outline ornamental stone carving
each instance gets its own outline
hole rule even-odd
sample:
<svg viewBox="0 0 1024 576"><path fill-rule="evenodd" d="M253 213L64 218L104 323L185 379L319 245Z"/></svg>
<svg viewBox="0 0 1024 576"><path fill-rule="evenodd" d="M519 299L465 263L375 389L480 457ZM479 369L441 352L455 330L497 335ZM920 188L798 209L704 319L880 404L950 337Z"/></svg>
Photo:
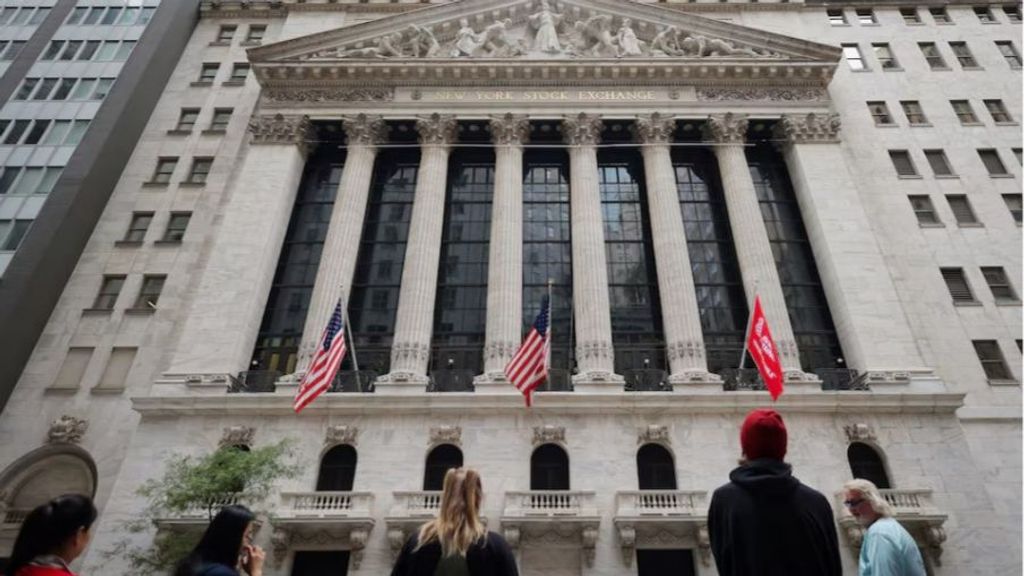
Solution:
<svg viewBox="0 0 1024 576"><path fill-rule="evenodd" d="M926 528L924 533L926 542L928 546L928 550L935 564L941 566L941 556L943 552L943 544L947 537L942 525L931 525Z"/></svg>
<svg viewBox="0 0 1024 576"><path fill-rule="evenodd" d="M416 122L416 128L418 132L420 143L424 145L447 145L453 143L457 138L457 123L456 118L452 115L442 115L438 113L434 113L429 116L418 118Z"/></svg>
<svg viewBox="0 0 1024 576"><path fill-rule="evenodd" d="M872 426L864 423L857 423L853 424L844 425L844 430L849 442L858 442L875 441L877 440L875 432Z"/></svg>
<svg viewBox="0 0 1024 576"><path fill-rule="evenodd" d="M648 144L656 143L661 144L667 143L671 140L675 127L675 120L665 117L656 112L652 114L639 117L632 127L633 132L637 141Z"/></svg>
<svg viewBox="0 0 1024 576"><path fill-rule="evenodd" d="M281 88L266 88L262 94L264 101L271 103L302 103L309 104L349 102L389 102L394 100L394 88L305 88L283 87Z"/></svg>
<svg viewBox="0 0 1024 576"><path fill-rule="evenodd" d="M745 142L748 123L748 119L746 115L730 113L709 116L708 120L705 126L705 136L716 143L729 144L740 144Z"/></svg>
<svg viewBox="0 0 1024 576"><path fill-rule="evenodd" d="M706 524L701 524L698 526L697 543L702 565L706 567L711 567L711 555L709 531Z"/></svg>
<svg viewBox="0 0 1024 576"><path fill-rule="evenodd" d="M598 528L594 526L586 526L582 532L581 543L588 568L594 565L596 543L598 535Z"/></svg>
<svg viewBox="0 0 1024 576"><path fill-rule="evenodd" d="M604 341L586 341L577 343L577 358L583 360L594 358L595 359L608 359L612 357L612 346L610 342Z"/></svg>
<svg viewBox="0 0 1024 576"><path fill-rule="evenodd" d="M270 544L273 554L273 561L275 568L280 569L288 552L292 539L292 532L284 528L278 527L274 527L270 540Z"/></svg>
<svg viewBox="0 0 1024 576"><path fill-rule="evenodd" d="M618 531L622 552L623 560L627 567L631 567L636 544L636 530L634 526L630 525L618 525Z"/></svg>
<svg viewBox="0 0 1024 576"><path fill-rule="evenodd" d="M510 341L494 341L486 344L484 350L485 358L489 360L511 358L514 353L517 349L518 343Z"/></svg>
<svg viewBox="0 0 1024 576"><path fill-rule="evenodd" d="M679 359L690 358L703 360L705 356L705 351L703 342L699 341L688 340L686 341L675 341L667 344L666 349L668 360L672 362Z"/></svg>
<svg viewBox="0 0 1024 576"><path fill-rule="evenodd" d="M368 537L368 530L352 530L349 535L349 543L353 568L357 569L360 567Z"/></svg>
<svg viewBox="0 0 1024 576"><path fill-rule="evenodd" d="M528 140L530 132L530 126L528 118L524 116L508 113L502 116L495 116L490 119L490 128L493 142L498 145L519 145L524 143Z"/></svg>
<svg viewBox="0 0 1024 576"><path fill-rule="evenodd" d="M332 425L327 427L325 438L325 445L347 444L352 446L356 446L358 433L358 427L347 425Z"/></svg>
<svg viewBox="0 0 1024 576"><path fill-rule="evenodd" d="M255 428L251 426L246 426L239 425L235 426L230 426L223 429L223 433L219 443L219 447L234 446L251 446L254 438Z"/></svg>
<svg viewBox="0 0 1024 576"><path fill-rule="evenodd" d="M444 425L430 428L430 432L429 441L430 445L447 444L451 444L457 446L461 446L461 438L462 430L460 426L450 425Z"/></svg>
<svg viewBox="0 0 1024 576"><path fill-rule="evenodd" d="M603 124L600 116L589 115L585 113L581 113L575 116L570 116L563 119L562 124L562 129L564 141L568 144L574 146L579 146L594 145L599 143L601 132L603 128Z"/></svg>
<svg viewBox="0 0 1024 576"><path fill-rule="evenodd" d="M724 88L709 87L707 88L697 88L696 93L697 99L703 101L823 101L827 100L827 93L825 89L819 88L758 88L754 87Z"/></svg>
<svg viewBox="0 0 1024 576"><path fill-rule="evenodd" d="M638 435L638 444L643 444L652 442L657 443L669 444L670 442L668 427L664 425L649 425L641 429Z"/></svg>
<svg viewBox="0 0 1024 576"><path fill-rule="evenodd" d="M803 116L783 115L775 129L777 136L795 144L812 143L837 143L841 124L839 115L834 113L825 114L817 113L810 113Z"/></svg>
<svg viewBox="0 0 1024 576"><path fill-rule="evenodd" d="M421 363L427 361L429 354L429 345L416 342L400 342L393 344L391 352L392 364L397 364L405 361Z"/></svg>
<svg viewBox="0 0 1024 576"><path fill-rule="evenodd" d="M284 144L296 144L304 155L307 151L311 132L311 125L309 117L305 115L284 115L279 113L272 116L268 115L260 115L252 117L248 127L252 137L252 144L257 145Z"/></svg>
<svg viewBox="0 0 1024 576"><path fill-rule="evenodd" d="M565 443L565 428L561 426L549 425L546 425L533 428L533 446L549 443Z"/></svg>
<svg viewBox="0 0 1024 576"><path fill-rule="evenodd" d="M349 116L343 117L343 128L346 134L349 145L373 146L387 141L387 126L381 117L376 115L359 114L355 116Z"/></svg>
<svg viewBox="0 0 1024 576"><path fill-rule="evenodd" d="M80 442L88 428L88 421L68 415L63 415L51 423L47 433L47 443L71 443L76 444Z"/></svg>
<svg viewBox="0 0 1024 576"><path fill-rule="evenodd" d="M407 539L406 531L401 528L396 527L388 529L387 533L387 537L393 558L396 558L398 554L404 545Z"/></svg>
<svg viewBox="0 0 1024 576"><path fill-rule="evenodd" d="M518 549L521 539L521 533L519 527L510 525L507 526L503 525L503 533L507 542L512 549Z"/></svg>

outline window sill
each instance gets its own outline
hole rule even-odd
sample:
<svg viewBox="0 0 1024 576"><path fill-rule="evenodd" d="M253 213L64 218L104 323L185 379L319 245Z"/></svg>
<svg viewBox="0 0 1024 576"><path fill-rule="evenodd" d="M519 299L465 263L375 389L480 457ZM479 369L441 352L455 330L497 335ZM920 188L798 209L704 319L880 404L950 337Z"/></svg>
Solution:
<svg viewBox="0 0 1024 576"><path fill-rule="evenodd" d="M868 73L872 71L870 68L862 68L860 69L851 69L851 72L858 73Z"/></svg>
<svg viewBox="0 0 1024 576"><path fill-rule="evenodd" d="M950 174L946 175L935 175L934 178L938 180L958 180L960 177L957 175L953 174Z"/></svg>
<svg viewBox="0 0 1024 576"><path fill-rule="evenodd" d="M142 188L165 188L169 186L169 182L163 182L147 181L142 183Z"/></svg>
<svg viewBox="0 0 1024 576"><path fill-rule="evenodd" d="M997 126L1018 126L1019 124L1018 122L1014 121L1003 121L1001 122L995 122L993 123Z"/></svg>
<svg viewBox="0 0 1024 576"><path fill-rule="evenodd" d="M989 174L989 177L992 178L1005 179L1014 178L1014 174L1005 173L1007 174Z"/></svg>
<svg viewBox="0 0 1024 576"><path fill-rule="evenodd" d="M212 47L217 46L230 46L232 42L228 41L212 41L207 45Z"/></svg>
<svg viewBox="0 0 1024 576"><path fill-rule="evenodd" d="M1020 300L996 300L995 302L996 306L1015 307L1020 307L1022 304Z"/></svg>
<svg viewBox="0 0 1024 576"><path fill-rule="evenodd" d="M202 135L222 135L226 134L226 129L206 129L201 132Z"/></svg>
<svg viewBox="0 0 1024 576"><path fill-rule="evenodd" d="M979 122L961 122L961 126L966 127L983 127L985 123Z"/></svg>
<svg viewBox="0 0 1024 576"><path fill-rule="evenodd" d="M880 23L875 22L869 23L864 23L858 22L859 26L862 27L880 27Z"/></svg>
<svg viewBox="0 0 1024 576"><path fill-rule="evenodd" d="M897 175L898 179L907 180L921 180L923 176L917 175Z"/></svg>
<svg viewBox="0 0 1024 576"><path fill-rule="evenodd" d="M114 246L119 247L138 247L143 245L143 241L118 240L114 242Z"/></svg>
<svg viewBox="0 0 1024 576"><path fill-rule="evenodd" d="M942 223L940 222L932 223L925 223L919 222L919 228L943 228L947 227Z"/></svg>
<svg viewBox="0 0 1024 576"><path fill-rule="evenodd" d="M111 395L116 395L123 394L126 388L122 387L117 388L103 387L94 387L90 389L90 394Z"/></svg>
<svg viewBox="0 0 1024 576"><path fill-rule="evenodd" d="M963 66L960 68L964 71L984 71L984 68L980 66Z"/></svg>
<svg viewBox="0 0 1024 576"><path fill-rule="evenodd" d="M883 72L902 72L905 70L901 67L883 67L881 68Z"/></svg>
<svg viewBox="0 0 1024 576"><path fill-rule="evenodd" d="M44 389L44 393L51 394L75 394L79 389L78 387L50 386Z"/></svg>
<svg viewBox="0 0 1024 576"><path fill-rule="evenodd" d="M954 301L953 303L955 307L983 307L982 303L978 301Z"/></svg>
<svg viewBox="0 0 1024 576"><path fill-rule="evenodd" d="M1001 24L997 21L979 21L980 24L985 25L996 25Z"/></svg>
<svg viewBox="0 0 1024 576"><path fill-rule="evenodd" d="M980 222L974 222L970 223L964 222L966 223L959 223L957 224L959 228L982 228L985 226Z"/></svg>
<svg viewBox="0 0 1024 576"><path fill-rule="evenodd" d="M177 245L181 245L183 241L179 240L171 240L162 239L154 241L154 245L164 246Z"/></svg>
<svg viewBox="0 0 1024 576"><path fill-rule="evenodd" d="M262 45L262 41L258 40L247 40L240 43L241 46L257 46Z"/></svg>
<svg viewBox="0 0 1024 576"><path fill-rule="evenodd" d="M155 308L147 307L134 307L130 308L126 308L123 312L127 315L152 315L156 310Z"/></svg>
<svg viewBox="0 0 1024 576"><path fill-rule="evenodd" d="M988 379L987 381L990 386L1020 386L1020 384L1017 380L1009 379Z"/></svg>
<svg viewBox="0 0 1024 576"><path fill-rule="evenodd" d="M191 88L192 87L210 87L214 84L213 83L212 81L194 81L190 83Z"/></svg>
<svg viewBox="0 0 1024 576"><path fill-rule="evenodd" d="M189 135L193 132L190 130L186 130L172 129L167 131L167 135L178 136L185 135Z"/></svg>
<svg viewBox="0 0 1024 576"><path fill-rule="evenodd" d="M947 66L942 66L940 67L930 67L931 71L950 71L953 69Z"/></svg>
<svg viewBox="0 0 1024 576"><path fill-rule="evenodd" d="M924 22L906 22L907 21L904 22L906 26L924 26Z"/></svg>
<svg viewBox="0 0 1024 576"><path fill-rule="evenodd" d="M934 126L930 123L927 122L923 123L908 123L909 128L926 128L924 127L930 128Z"/></svg>
<svg viewBox="0 0 1024 576"><path fill-rule="evenodd" d="M952 22L939 21L935 21L936 26L937 25L946 26L951 26L955 24Z"/></svg>
<svg viewBox="0 0 1024 576"><path fill-rule="evenodd" d="M246 81L242 80L227 80L229 81L225 81L220 85L225 86L244 86Z"/></svg>
<svg viewBox="0 0 1024 576"><path fill-rule="evenodd" d="M899 126L897 123L893 122L894 123L879 124L875 124L875 127L880 128L899 128Z"/></svg>
<svg viewBox="0 0 1024 576"><path fill-rule="evenodd" d="M199 182L183 181L179 183L179 188L200 188L205 187L205 182Z"/></svg>
<svg viewBox="0 0 1024 576"><path fill-rule="evenodd" d="M113 308L86 308L81 311L83 316L87 315L91 316L108 315L112 314Z"/></svg>

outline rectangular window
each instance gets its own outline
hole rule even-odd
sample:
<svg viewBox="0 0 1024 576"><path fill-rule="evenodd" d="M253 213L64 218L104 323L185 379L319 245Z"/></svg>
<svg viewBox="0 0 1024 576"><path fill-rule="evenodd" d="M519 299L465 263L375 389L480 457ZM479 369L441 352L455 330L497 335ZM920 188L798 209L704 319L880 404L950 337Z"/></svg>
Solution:
<svg viewBox="0 0 1024 576"><path fill-rule="evenodd" d="M100 41L96 41L90 40L91 41L86 41L82 49L79 53L77 59L81 61L87 61L92 59L95 55L101 43Z"/></svg>
<svg viewBox="0 0 1024 576"><path fill-rule="evenodd" d="M881 68L884 69L898 69L899 65L888 43L876 43L872 45L875 56L878 61Z"/></svg>
<svg viewBox="0 0 1024 576"><path fill-rule="evenodd" d="M846 17L843 9L828 9L827 13L829 24L832 26L840 26L847 25Z"/></svg>
<svg viewBox="0 0 1024 576"><path fill-rule="evenodd" d="M123 275L104 275L100 289L94 302L92 308L102 310L111 310L115 307L117 299L123 287L126 277Z"/></svg>
<svg viewBox="0 0 1024 576"><path fill-rule="evenodd" d="M65 24L72 25L76 25L81 23L88 9L87 7L76 7L69 16Z"/></svg>
<svg viewBox="0 0 1024 576"><path fill-rule="evenodd" d="M22 172L21 178L17 181L11 191L11 194L28 195L36 193L43 176L43 167L25 167Z"/></svg>
<svg viewBox="0 0 1024 576"><path fill-rule="evenodd" d="M94 390L101 390L118 391L124 389L128 374L132 366L138 349L134 347L114 347L112 351L104 372Z"/></svg>
<svg viewBox="0 0 1024 576"><path fill-rule="evenodd" d="M990 9L986 6L974 6L973 10L979 21L984 24L990 24L997 23Z"/></svg>
<svg viewBox="0 0 1024 576"><path fill-rule="evenodd" d="M916 7L906 7L898 9L906 25L918 25L923 23Z"/></svg>
<svg viewBox="0 0 1024 576"><path fill-rule="evenodd" d="M1001 176L1008 175L1007 169L999 157L998 152L994 149L979 149L978 153L990 176Z"/></svg>
<svg viewBox="0 0 1024 576"><path fill-rule="evenodd" d="M856 44L844 44L842 47L844 57L852 70L867 70L861 51Z"/></svg>
<svg viewBox="0 0 1024 576"><path fill-rule="evenodd" d="M230 80L232 82L244 82L249 72L250 66L248 63L235 63L232 69Z"/></svg>
<svg viewBox="0 0 1024 576"><path fill-rule="evenodd" d="M925 156L935 176L953 176L954 173L943 150L939 149L924 150Z"/></svg>
<svg viewBox="0 0 1024 576"><path fill-rule="evenodd" d="M49 43L46 49L40 58L40 59L45 61L54 60L62 50L64 43L62 40L54 40Z"/></svg>
<svg viewBox="0 0 1024 576"><path fill-rule="evenodd" d="M952 24L952 22L945 7L933 7L928 9L933 19L936 24Z"/></svg>
<svg viewBox="0 0 1024 576"><path fill-rule="evenodd" d="M3 142L5 144L10 145L17 144L29 126L31 122L30 120L15 120L12 125Z"/></svg>
<svg viewBox="0 0 1024 576"><path fill-rule="evenodd" d="M159 159L157 165L152 181L155 183L166 183L170 182L171 177L178 161L178 157L165 157Z"/></svg>
<svg viewBox="0 0 1024 576"><path fill-rule="evenodd" d="M36 120L32 127L25 138L24 144L30 145L34 145L39 143L43 135L46 131L52 121L47 119L43 119L41 120Z"/></svg>
<svg viewBox="0 0 1024 576"><path fill-rule="evenodd" d="M65 61L73 61L77 53L82 46L84 42L72 40L67 42L66 43L64 49L58 58L58 60Z"/></svg>
<svg viewBox="0 0 1024 576"><path fill-rule="evenodd" d="M124 11L120 20L119 19L118 25L133 25L138 18L140 12L140 8L136 7L126 7Z"/></svg>
<svg viewBox="0 0 1024 576"><path fill-rule="evenodd" d="M942 225L938 217L929 196L925 195L912 195L908 197L916 217L920 225L929 226L933 226Z"/></svg>
<svg viewBox="0 0 1024 576"><path fill-rule="evenodd" d="M103 25L111 25L115 24L121 14L122 8L118 7L110 7L107 11L103 16L100 23Z"/></svg>
<svg viewBox="0 0 1024 576"><path fill-rule="evenodd" d="M904 150L890 150L889 154L898 176L905 177L914 177L918 175L908 151Z"/></svg>
<svg viewBox="0 0 1024 576"><path fill-rule="evenodd" d="M1005 5L1001 8L1005 14L1007 18L1010 22L1021 22L1021 10L1019 4L1013 4L1011 5Z"/></svg>
<svg viewBox="0 0 1024 576"><path fill-rule="evenodd" d="M54 100L66 100L69 96L75 84L76 80L73 78L65 78L60 81L57 88L51 97Z"/></svg>
<svg viewBox="0 0 1024 576"><path fill-rule="evenodd" d="M71 100L81 100L88 99L94 90L97 80L94 78L82 78L78 83L71 95Z"/></svg>
<svg viewBox="0 0 1024 576"><path fill-rule="evenodd" d="M144 7L141 11L137 25L145 25L149 23L153 16L155 12L156 8L152 7Z"/></svg>
<svg viewBox="0 0 1024 576"><path fill-rule="evenodd" d="M58 82L59 78L44 78L31 98L33 100L47 100Z"/></svg>
<svg viewBox="0 0 1024 576"><path fill-rule="evenodd" d="M7 25L18 11L18 7L9 7L3 8L0 12L0 25Z"/></svg>
<svg viewBox="0 0 1024 576"><path fill-rule="evenodd" d="M136 309L155 309L161 293L166 277L163 275L145 275L140 290L139 295L133 307Z"/></svg>
<svg viewBox="0 0 1024 576"><path fill-rule="evenodd" d="M219 29L216 42L229 43L231 42L235 33L238 27L234 25L222 25Z"/></svg>
<svg viewBox="0 0 1024 576"><path fill-rule="evenodd" d="M20 167L5 167L0 178L0 194L6 194L20 173L21 169ZM5 234L7 230L3 230L0 234L0 242L4 241ZM11 220L6 220L7 223L10 224Z"/></svg>
<svg viewBox="0 0 1024 576"><path fill-rule="evenodd" d="M99 7L93 7L86 15L83 19L83 25L93 25L97 23L100 19L105 8Z"/></svg>
<svg viewBox="0 0 1024 576"><path fill-rule="evenodd" d="M977 303L971 290L962 268L941 268L940 271L949 291L954 303Z"/></svg>
<svg viewBox="0 0 1024 576"><path fill-rule="evenodd" d="M1019 227L1022 223L1022 218L1024 218L1024 202L1021 194L1004 194L1003 197L1004 201L1014 220Z"/></svg>
<svg viewBox="0 0 1024 576"><path fill-rule="evenodd" d="M227 130L233 110L232 108L215 108L209 129L209 130L222 132Z"/></svg>
<svg viewBox="0 0 1024 576"><path fill-rule="evenodd" d="M78 388L87 368L92 356L94 348L90 347L70 347L64 361L51 388L56 389L72 390Z"/></svg>
<svg viewBox="0 0 1024 576"><path fill-rule="evenodd" d="M133 212L129 226L123 239L124 242L140 243L143 242L145 235L152 221L153 216L153 212Z"/></svg>
<svg viewBox="0 0 1024 576"><path fill-rule="evenodd" d="M910 125L927 125L928 121L921 106L918 101L901 101L900 104Z"/></svg>
<svg viewBox="0 0 1024 576"><path fill-rule="evenodd" d="M100 78L96 84L96 88L91 97L92 100L103 100L109 92L114 82L114 78Z"/></svg>
<svg viewBox="0 0 1024 576"><path fill-rule="evenodd" d="M978 68L978 64L966 43L967 42L950 42L949 45L961 67L967 69L974 68Z"/></svg>
<svg viewBox="0 0 1024 576"><path fill-rule="evenodd" d="M170 243L181 243L191 217L191 212L176 212L171 214L162 241Z"/></svg>
<svg viewBox="0 0 1024 576"><path fill-rule="evenodd" d="M60 145L63 141L71 125L71 121L67 120L55 120L52 127L42 139L41 144L46 145Z"/></svg>
<svg viewBox="0 0 1024 576"><path fill-rule="evenodd" d="M265 36L267 25L256 25L254 24L249 26L247 36L245 41L248 43L261 43Z"/></svg>
<svg viewBox="0 0 1024 576"><path fill-rule="evenodd" d="M863 25L867 25L878 24L874 14L873 9L867 8L859 8L855 10L857 18L859 24Z"/></svg>
<svg viewBox="0 0 1024 576"><path fill-rule="evenodd" d="M98 61L112 61L117 53L118 46L118 42L114 41L104 41L101 46L95 58Z"/></svg>
<svg viewBox="0 0 1024 576"><path fill-rule="evenodd" d="M876 126L890 126L895 124L886 104L884 101L869 101L867 104L870 113Z"/></svg>
<svg viewBox="0 0 1024 576"><path fill-rule="evenodd" d="M89 120L74 120L63 145L75 146L80 143L89 125Z"/></svg>
<svg viewBox="0 0 1024 576"><path fill-rule="evenodd" d="M34 8L28 7L23 7L17 14L11 22L11 24L16 26L25 25L28 21Z"/></svg>
<svg viewBox="0 0 1024 576"><path fill-rule="evenodd" d="M199 82L212 82L215 80L219 67L219 63L204 63L202 66L199 78Z"/></svg>
<svg viewBox="0 0 1024 576"><path fill-rule="evenodd" d="M15 219L5 239L1 237L0 251L16 251L31 225L32 220L24 219Z"/></svg>
<svg viewBox="0 0 1024 576"><path fill-rule="evenodd" d="M931 69L945 69L947 66L936 44L931 42L924 42L918 44L921 51Z"/></svg>
<svg viewBox="0 0 1024 576"><path fill-rule="evenodd" d="M1021 68L1021 58L1015 47L1011 41L996 41L995 43L998 49L1011 68Z"/></svg>
<svg viewBox="0 0 1024 576"><path fill-rule="evenodd" d="M950 103L955 113L961 124L966 125L979 124L978 119L973 110L968 100L951 100Z"/></svg>
<svg viewBox="0 0 1024 576"><path fill-rule="evenodd" d="M0 61L11 61L15 59L24 45L26 41L11 41L7 47L0 56Z"/></svg>
<svg viewBox="0 0 1024 576"><path fill-rule="evenodd" d="M1003 267L981 267L981 270L996 302L999 303L1018 303L1019 299L1010 283L1010 281Z"/></svg>
<svg viewBox="0 0 1024 576"><path fill-rule="evenodd" d="M136 41L121 41L117 48L117 51L114 57L114 61L125 61L128 59L136 44Z"/></svg>
<svg viewBox="0 0 1024 576"><path fill-rule="evenodd" d="M956 221L959 226L975 226L980 224L970 204L966 195L947 195L946 198L952 212Z"/></svg>
<svg viewBox="0 0 1024 576"><path fill-rule="evenodd" d="M213 162L213 158L194 158L187 182L195 184L204 184L206 181L210 171Z"/></svg>
<svg viewBox="0 0 1024 576"><path fill-rule="evenodd" d="M45 169L44 175L36 191L37 194L46 194L50 193L60 176L63 170L63 167L50 167Z"/></svg>
<svg viewBox="0 0 1024 576"><path fill-rule="evenodd" d="M200 109L196 108L182 108L180 114L175 130L181 132L191 132L194 127L199 115Z"/></svg>
<svg viewBox="0 0 1024 576"><path fill-rule="evenodd" d="M1002 100L994 99L987 99L982 101L995 123L1010 123L1014 122Z"/></svg>
<svg viewBox="0 0 1024 576"><path fill-rule="evenodd" d="M38 84L40 80L39 78L26 78L22 85L16 93L14 97L15 100L27 100L30 95Z"/></svg>
<svg viewBox="0 0 1024 576"><path fill-rule="evenodd" d="M997 341L991 340L974 340L972 342L985 374L989 380L1012 380L1012 376L1005 362Z"/></svg>

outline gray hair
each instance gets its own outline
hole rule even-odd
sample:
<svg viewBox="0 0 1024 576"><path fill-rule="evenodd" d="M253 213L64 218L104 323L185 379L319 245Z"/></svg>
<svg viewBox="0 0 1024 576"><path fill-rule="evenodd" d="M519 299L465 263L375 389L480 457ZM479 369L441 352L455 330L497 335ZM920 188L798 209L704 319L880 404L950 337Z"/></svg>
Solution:
<svg viewBox="0 0 1024 576"><path fill-rule="evenodd" d="M893 510L889 503L884 499L879 490L873 482L865 479L856 479L846 482L843 486L844 491L851 492L856 492L869 502L873 510L882 517L893 517Z"/></svg>

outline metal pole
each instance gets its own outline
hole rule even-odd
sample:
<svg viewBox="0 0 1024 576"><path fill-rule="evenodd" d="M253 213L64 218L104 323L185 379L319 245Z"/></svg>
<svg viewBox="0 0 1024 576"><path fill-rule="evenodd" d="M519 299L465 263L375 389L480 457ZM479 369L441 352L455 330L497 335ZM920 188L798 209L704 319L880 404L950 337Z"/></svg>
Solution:
<svg viewBox="0 0 1024 576"><path fill-rule="evenodd" d="M342 286L339 304L343 303L342 308L343 320L350 344L351 355L355 374L356 382L361 393L363 388L359 377L359 370L355 344L351 329L351 324L349 320L347 309L347 299L344 298L344 289Z"/></svg>

